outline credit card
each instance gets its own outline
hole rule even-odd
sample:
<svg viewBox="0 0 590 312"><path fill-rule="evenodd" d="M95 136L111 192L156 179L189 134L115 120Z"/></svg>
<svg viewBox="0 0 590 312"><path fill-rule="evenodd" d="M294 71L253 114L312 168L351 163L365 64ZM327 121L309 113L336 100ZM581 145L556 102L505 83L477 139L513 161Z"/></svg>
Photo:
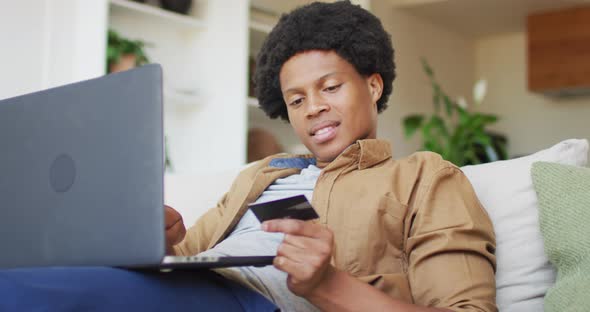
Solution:
<svg viewBox="0 0 590 312"><path fill-rule="evenodd" d="M249 207L261 223L267 220L276 219L286 219L284 218L296 219L305 221L318 218L319 216L304 195L295 196L281 199L257 204L250 204Z"/></svg>

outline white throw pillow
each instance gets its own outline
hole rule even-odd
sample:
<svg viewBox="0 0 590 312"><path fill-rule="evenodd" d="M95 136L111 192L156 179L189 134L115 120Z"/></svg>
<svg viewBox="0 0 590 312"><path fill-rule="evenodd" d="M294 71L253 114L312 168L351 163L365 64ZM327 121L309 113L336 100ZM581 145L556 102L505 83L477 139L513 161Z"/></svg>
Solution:
<svg viewBox="0 0 590 312"><path fill-rule="evenodd" d="M555 281L555 270L545 254L538 219L538 206L537 197L533 187L530 170L533 162L542 161L581 166L586 166L588 154L588 140L571 139L562 142L550 148L525 157L473 166L466 166L461 168L471 182L480 201L487 211L494 225L497 244L496 252L497 260L496 284L498 309L503 312L518 311L543 311L543 301L545 293Z"/></svg>

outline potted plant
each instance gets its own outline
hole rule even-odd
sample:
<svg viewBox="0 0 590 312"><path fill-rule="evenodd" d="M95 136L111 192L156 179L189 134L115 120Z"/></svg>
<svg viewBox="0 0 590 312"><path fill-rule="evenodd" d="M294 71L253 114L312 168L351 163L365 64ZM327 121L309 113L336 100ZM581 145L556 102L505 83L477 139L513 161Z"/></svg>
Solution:
<svg viewBox="0 0 590 312"><path fill-rule="evenodd" d="M149 61L144 51L146 44L145 42L138 40L132 40L123 37L111 28L108 32L107 59L107 72L109 73L131 69L131 68L148 63Z"/></svg>
<svg viewBox="0 0 590 312"><path fill-rule="evenodd" d="M445 159L459 166L495 161L507 158L506 146L508 141L505 136L488 131L485 127L498 121L498 117L492 114L479 113L468 107L467 102L464 98L460 98L456 101L450 98L442 89L434 77L434 72L425 59L422 59L423 68L430 80L433 92L434 113L429 116L422 114L407 115L403 120L403 128L407 139L419 132L422 137L422 149L438 153ZM480 105L485 95L487 86L485 80L480 80L474 85L473 98L475 105ZM444 106L444 113L441 112L441 106Z"/></svg>

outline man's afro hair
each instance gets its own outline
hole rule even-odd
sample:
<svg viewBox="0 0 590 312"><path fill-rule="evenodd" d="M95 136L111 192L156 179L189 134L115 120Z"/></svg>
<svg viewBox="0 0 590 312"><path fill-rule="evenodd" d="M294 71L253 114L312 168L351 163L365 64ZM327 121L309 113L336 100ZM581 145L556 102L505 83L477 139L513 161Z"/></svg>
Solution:
<svg viewBox="0 0 590 312"><path fill-rule="evenodd" d="M378 112L383 111L387 106L387 102L392 90L392 84L395 77L394 53L389 35L384 29L379 19L369 12L347 1L340 1L333 3L325 3L317 2L298 8L287 14L281 16L280 20L267 37L257 57L254 81L256 92L260 106L270 118L280 118L288 121L288 115L286 105L283 99L279 79L279 73L284 63L293 56L301 52L312 50L334 51L341 57L353 65L360 74L367 76L378 72L383 79L384 87L381 98L377 102Z"/></svg>

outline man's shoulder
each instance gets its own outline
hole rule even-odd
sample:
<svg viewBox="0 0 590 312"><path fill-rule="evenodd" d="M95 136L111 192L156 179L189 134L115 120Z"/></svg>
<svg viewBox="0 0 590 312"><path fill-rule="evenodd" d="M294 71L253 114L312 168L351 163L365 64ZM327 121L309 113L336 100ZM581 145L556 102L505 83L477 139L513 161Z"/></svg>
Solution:
<svg viewBox="0 0 590 312"><path fill-rule="evenodd" d="M394 175L401 179L403 181L419 181L419 184L428 183L438 175L443 172L446 172L450 174L455 174L460 172L460 169L455 165L450 162L443 159L439 154L427 151L420 151L405 157L393 160L391 162Z"/></svg>
<svg viewBox="0 0 590 312"><path fill-rule="evenodd" d="M440 170L451 168L458 168L457 166L448 161L443 159L439 154L433 152L427 151L419 151L421 152L416 152L408 156L396 160L397 164L402 167L407 167L426 172L436 172Z"/></svg>

